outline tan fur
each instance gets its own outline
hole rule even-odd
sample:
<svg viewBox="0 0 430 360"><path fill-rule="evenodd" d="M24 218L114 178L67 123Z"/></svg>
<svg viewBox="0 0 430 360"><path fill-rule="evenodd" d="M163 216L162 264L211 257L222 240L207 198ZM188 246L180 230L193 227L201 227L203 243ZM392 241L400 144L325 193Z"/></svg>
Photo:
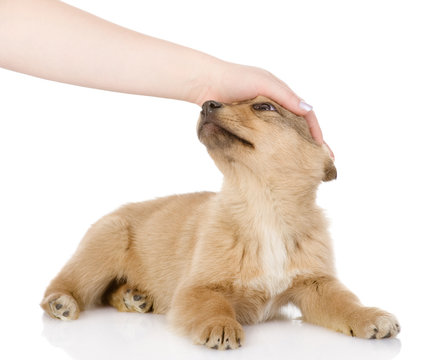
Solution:
<svg viewBox="0 0 430 360"><path fill-rule="evenodd" d="M47 289L42 306L52 318L77 319L80 310L105 301L121 311L167 313L170 324L177 330L192 338L194 342L218 349L238 348L244 341L242 324L251 324L274 317L282 306L292 302L300 308L305 320L350 335L368 338L394 337L400 330L397 321L392 315L377 309L364 307L335 277L331 244L324 215L314 202L319 182L336 178L336 169L326 149L314 142L304 119L293 114L266 98L259 97L252 100L231 104L205 103L198 126L199 138L225 177L221 192L179 195L141 203L129 204L104 217L91 227L71 259ZM254 110L253 104L271 103L277 111Z"/></svg>

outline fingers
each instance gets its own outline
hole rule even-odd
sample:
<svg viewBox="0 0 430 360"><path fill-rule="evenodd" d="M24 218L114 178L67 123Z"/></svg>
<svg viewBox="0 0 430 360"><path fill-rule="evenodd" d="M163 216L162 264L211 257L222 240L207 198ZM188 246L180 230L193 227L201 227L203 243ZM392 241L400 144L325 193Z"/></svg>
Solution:
<svg viewBox="0 0 430 360"><path fill-rule="evenodd" d="M274 86L273 81L269 82L265 88L265 92L260 95L264 95L272 99L278 103L285 108L296 114L301 116L305 116L308 112L312 110L312 106L305 102L300 98L285 84L278 80L277 84L275 84L279 86Z"/></svg>
<svg viewBox="0 0 430 360"><path fill-rule="evenodd" d="M328 145L324 141L322 131L321 129L314 111L313 112L312 106L307 103L295 94L288 86L278 79L277 78L279 86L276 90L273 86L272 88L276 91L266 91L267 96L271 98L282 106L296 114L304 117L307 122L312 136L316 142L320 145L325 144L329 151L330 155L333 160L335 159L334 154Z"/></svg>
<svg viewBox="0 0 430 360"><path fill-rule="evenodd" d="M324 141L323 142L323 137L322 132L315 114L311 106L295 94L287 85L283 84L278 88L271 91L266 91L267 96L271 98L285 108L296 114L304 117L307 122L312 136L318 144L322 145Z"/></svg>

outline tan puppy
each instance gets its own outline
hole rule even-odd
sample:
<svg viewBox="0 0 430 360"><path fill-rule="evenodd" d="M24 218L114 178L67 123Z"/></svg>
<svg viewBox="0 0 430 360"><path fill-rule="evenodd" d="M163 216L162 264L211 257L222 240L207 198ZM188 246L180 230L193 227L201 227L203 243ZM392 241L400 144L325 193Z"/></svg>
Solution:
<svg viewBox="0 0 430 360"><path fill-rule="evenodd" d="M315 203L317 188L320 182L336 178L336 170L326 148L314 142L304 119L293 114L267 98L260 98L227 105L209 101L204 104L198 126L198 136L225 177L222 192L178 195L141 203L129 204L104 217L91 227L71 259L47 289L42 306L51 317L65 320L78 318L79 311L91 305L107 302L121 311L166 313L174 328L189 336L197 343L218 349L233 349L241 346L245 337L241 324L251 324L271 318L286 304L292 303L299 307L305 320L349 335L370 339L396 336L400 329L396 318L385 311L366 307L336 279L330 240L324 216Z"/></svg>

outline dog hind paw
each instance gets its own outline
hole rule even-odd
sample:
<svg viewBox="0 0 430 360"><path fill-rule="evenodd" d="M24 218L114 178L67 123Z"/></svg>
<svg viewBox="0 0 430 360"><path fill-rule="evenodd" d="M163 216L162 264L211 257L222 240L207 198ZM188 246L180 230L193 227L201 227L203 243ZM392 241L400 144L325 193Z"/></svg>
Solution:
<svg viewBox="0 0 430 360"><path fill-rule="evenodd" d="M127 289L123 295L123 301L125 306L129 311L140 312L145 313L151 311L152 309L153 302L150 296L145 294L141 292L136 289L132 290L133 289Z"/></svg>
<svg viewBox="0 0 430 360"><path fill-rule="evenodd" d="M135 312L144 313L153 311L153 300L151 296L143 291L136 289L132 289L125 284L115 291L116 292L110 296L109 303L120 311L125 312Z"/></svg>
<svg viewBox="0 0 430 360"><path fill-rule="evenodd" d="M53 294L43 299L42 306L49 315L54 318L62 320L76 320L79 316L79 307L76 301L72 296L65 294Z"/></svg>

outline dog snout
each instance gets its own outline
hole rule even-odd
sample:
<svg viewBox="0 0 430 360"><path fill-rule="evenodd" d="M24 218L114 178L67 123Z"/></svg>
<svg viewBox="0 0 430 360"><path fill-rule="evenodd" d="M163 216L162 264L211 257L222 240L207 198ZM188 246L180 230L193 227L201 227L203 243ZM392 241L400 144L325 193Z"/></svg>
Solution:
<svg viewBox="0 0 430 360"><path fill-rule="evenodd" d="M210 101L206 101L202 106L202 113L205 115L207 115L222 107L222 104L213 100L208 100Z"/></svg>

